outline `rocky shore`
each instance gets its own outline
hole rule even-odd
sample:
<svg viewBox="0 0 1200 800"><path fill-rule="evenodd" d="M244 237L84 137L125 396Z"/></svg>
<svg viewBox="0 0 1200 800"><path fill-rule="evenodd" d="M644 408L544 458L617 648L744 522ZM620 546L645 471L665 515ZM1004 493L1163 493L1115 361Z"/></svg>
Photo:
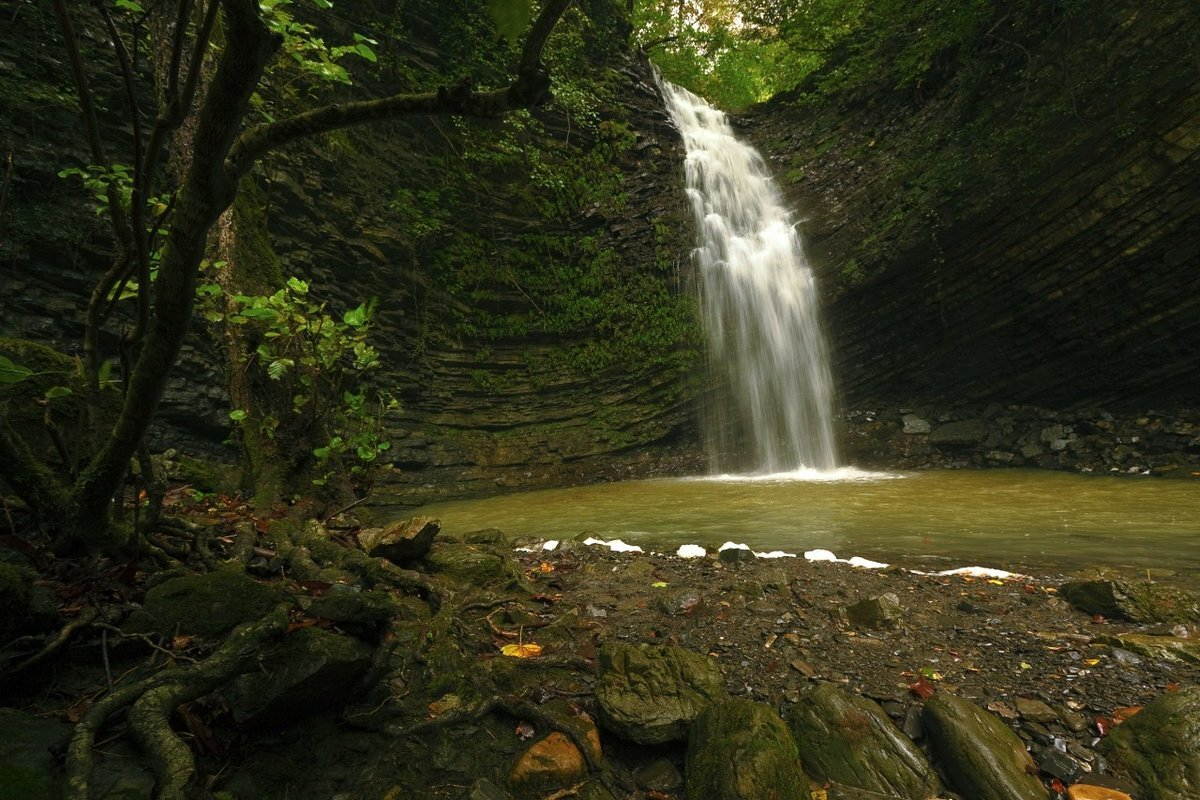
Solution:
<svg viewBox="0 0 1200 800"><path fill-rule="evenodd" d="M232 798L468 798L472 800L776 798L886 798L1184 800L1200 796L1200 621L1194 576L1043 575L1002 578L876 570L791 558L766 560L738 548L693 558L618 552L579 541L512 552L513 542L496 530L441 536L435 521L419 519L384 529L360 530L347 519L326 527L281 519L250 525L230 519L212 531L209 566L152 575L109 576L105 592L45 612L74 625L72 637L36 670L14 669L19 651L56 634L7 630L2 667L6 675L0 719L0 798L51 796L67 781L84 774L90 797L164 797L154 737L141 732L147 697L163 702L163 687L193 687L164 705L175 736L195 758L185 796ZM63 579L44 571L24 598L31 610L39 593L67 594ZM100 714L116 698L139 695L127 716ZM78 757L81 740L94 744L82 772Z"/></svg>

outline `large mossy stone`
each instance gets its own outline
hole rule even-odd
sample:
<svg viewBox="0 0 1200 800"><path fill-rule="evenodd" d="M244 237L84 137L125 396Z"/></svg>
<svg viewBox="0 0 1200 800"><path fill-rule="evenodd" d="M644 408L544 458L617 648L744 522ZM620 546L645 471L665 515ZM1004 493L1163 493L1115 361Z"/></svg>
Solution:
<svg viewBox="0 0 1200 800"><path fill-rule="evenodd" d="M0 800L28 800L32 798L49 798L59 796L57 782L54 777L57 767L54 754L64 748L73 730L72 726L55 720L46 719L10 709L0 708Z"/></svg>
<svg viewBox="0 0 1200 800"><path fill-rule="evenodd" d="M1037 767L1018 736L997 717L970 701L943 693L934 696L925 704L922 719L932 745L934 755L945 777L954 789L972 800L1046 800L1047 792L1037 776Z"/></svg>
<svg viewBox="0 0 1200 800"><path fill-rule="evenodd" d="M1200 687L1191 687L1162 695L1147 705L1138 713L1114 729L1101 746L1101 750L1115 768L1126 773L1140 785L1142 800L1176 800L1200 797Z"/></svg>
<svg viewBox="0 0 1200 800"><path fill-rule="evenodd" d="M316 627L309 627L292 632L266 657L263 672L244 674L235 680L228 694L235 721L246 727L287 724L308 716L337 709L350 698L369 666L373 649L361 641Z"/></svg>
<svg viewBox="0 0 1200 800"><path fill-rule="evenodd" d="M800 748L801 761L806 772L820 782L830 781L856 788L913 800L924 800L939 793L942 786L920 749L892 723L885 712L873 701L844 691L831 684L821 684L806 692L788 714L787 721Z"/></svg>
<svg viewBox="0 0 1200 800"><path fill-rule="evenodd" d="M1059 594L1083 613L1145 624L1154 623L1200 620L1200 594L1150 581L1127 581L1101 577L1096 579L1066 582L1059 589Z"/></svg>
<svg viewBox="0 0 1200 800"><path fill-rule="evenodd" d="M434 572L472 586L516 589L532 592L533 590L516 562L506 554L486 545L456 544L446 544L432 549L425 559Z"/></svg>
<svg viewBox="0 0 1200 800"><path fill-rule="evenodd" d="M695 719L689 735L686 759L686 797L690 800L809 800L808 782L800 766L797 746L787 726L772 707L744 699L727 698L711 705Z"/></svg>
<svg viewBox="0 0 1200 800"><path fill-rule="evenodd" d="M392 524L384 528L363 530L358 536L358 545L372 557L383 558L398 564L404 564L425 557L429 552L441 526L440 521L430 517L419 516L411 519Z"/></svg>
<svg viewBox="0 0 1200 800"><path fill-rule="evenodd" d="M684 739L693 720L714 701L725 697L723 682L717 666L706 656L677 647L636 646L620 643L606 643L601 647L598 657L600 672L596 694L601 725L621 738L641 744L654 744Z"/></svg>
<svg viewBox="0 0 1200 800"><path fill-rule="evenodd" d="M148 590L143 608L131 616L126 628L132 632L152 632L162 635L182 634L215 637L227 632L239 624L256 620L268 613L287 595L281 587L257 582L239 568L225 568L201 575L187 575L169 580Z"/></svg>

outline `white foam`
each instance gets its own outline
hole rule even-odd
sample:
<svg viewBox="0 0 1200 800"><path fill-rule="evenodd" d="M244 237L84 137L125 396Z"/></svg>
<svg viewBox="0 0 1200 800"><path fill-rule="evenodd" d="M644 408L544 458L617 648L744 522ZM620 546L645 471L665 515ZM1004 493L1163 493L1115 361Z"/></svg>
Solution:
<svg viewBox="0 0 1200 800"><path fill-rule="evenodd" d="M870 482L884 480L900 479L907 476L899 473L877 472L863 470L853 467L841 467L825 470L821 470L803 467L798 470L774 473L748 474L726 474L711 476L702 476L683 479L688 480L735 483L774 482L779 483L796 482Z"/></svg>
<svg viewBox="0 0 1200 800"><path fill-rule="evenodd" d="M542 550L547 551L552 551L556 549L559 545L559 540L549 540L544 542L542 546Z"/></svg>
<svg viewBox="0 0 1200 800"><path fill-rule="evenodd" d="M766 559L789 558L795 558L797 554L777 550L767 552L755 552L755 556L759 558Z"/></svg>
<svg viewBox="0 0 1200 800"><path fill-rule="evenodd" d="M593 537L589 537L584 541L584 545L598 545L607 547L613 552L632 552L641 553L645 551L639 546L627 544L620 539L615 539L610 541L606 541Z"/></svg>
<svg viewBox="0 0 1200 800"><path fill-rule="evenodd" d="M871 569L881 569L890 566L889 564L875 561L858 556L847 559L838 558L833 552L825 549L817 549L804 552L805 559L809 561L843 563L860 568Z"/></svg>
<svg viewBox="0 0 1200 800"><path fill-rule="evenodd" d="M743 543L735 543L731 541L727 541L718 548L718 552L723 552L730 549L749 550L749 546Z"/></svg>
<svg viewBox="0 0 1200 800"><path fill-rule="evenodd" d="M1002 579L1023 578L1028 576L999 569L976 566L969 566L954 569L941 571L933 574L940 576L963 576Z"/></svg>
<svg viewBox="0 0 1200 800"><path fill-rule="evenodd" d="M675 554L678 558L704 558L707 554L706 549L698 545L690 544L686 544L679 547Z"/></svg>
<svg viewBox="0 0 1200 800"><path fill-rule="evenodd" d="M835 562L838 560L835 554L828 550L822 549L816 549L804 552L804 558L809 561L826 561Z"/></svg>

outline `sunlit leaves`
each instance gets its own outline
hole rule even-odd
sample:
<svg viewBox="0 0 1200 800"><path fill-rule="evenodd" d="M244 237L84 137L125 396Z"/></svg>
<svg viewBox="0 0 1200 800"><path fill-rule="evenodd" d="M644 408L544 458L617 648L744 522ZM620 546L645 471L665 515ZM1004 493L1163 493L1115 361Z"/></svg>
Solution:
<svg viewBox="0 0 1200 800"><path fill-rule="evenodd" d="M488 0L488 10L498 30L511 44L517 41L531 21L533 9L530 0Z"/></svg>

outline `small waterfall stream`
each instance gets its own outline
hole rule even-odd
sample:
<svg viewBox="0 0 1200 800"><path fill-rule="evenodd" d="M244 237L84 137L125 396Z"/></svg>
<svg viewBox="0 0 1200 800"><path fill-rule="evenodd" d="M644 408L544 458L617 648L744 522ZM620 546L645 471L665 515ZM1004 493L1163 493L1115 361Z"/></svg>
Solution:
<svg viewBox="0 0 1200 800"><path fill-rule="evenodd" d="M709 341L713 394L702 415L711 471L773 473L832 469L838 462L832 421L833 387L824 338L819 319L815 283L791 219L759 153L736 138L724 114L685 89L660 81L668 112L682 134L686 149L686 185L699 231L697 258L702 311Z"/></svg>

